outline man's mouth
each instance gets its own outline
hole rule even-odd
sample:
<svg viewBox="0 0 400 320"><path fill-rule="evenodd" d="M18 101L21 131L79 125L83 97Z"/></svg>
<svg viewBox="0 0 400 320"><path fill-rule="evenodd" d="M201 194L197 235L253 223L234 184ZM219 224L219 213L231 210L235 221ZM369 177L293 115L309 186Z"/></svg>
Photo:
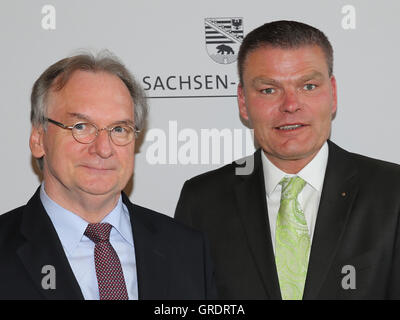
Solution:
<svg viewBox="0 0 400 320"><path fill-rule="evenodd" d="M99 167L87 165L83 165L81 166L87 169L101 171L107 171L112 170L111 168Z"/></svg>
<svg viewBox="0 0 400 320"><path fill-rule="evenodd" d="M281 130L283 130L288 131L297 129L304 126L305 125L299 124L296 124L292 125L286 125L278 127L276 127L276 129Z"/></svg>

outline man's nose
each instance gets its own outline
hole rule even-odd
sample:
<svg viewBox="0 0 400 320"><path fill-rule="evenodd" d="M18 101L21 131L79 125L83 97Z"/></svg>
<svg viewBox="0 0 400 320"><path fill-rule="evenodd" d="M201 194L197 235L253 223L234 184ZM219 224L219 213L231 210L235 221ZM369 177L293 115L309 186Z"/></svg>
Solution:
<svg viewBox="0 0 400 320"><path fill-rule="evenodd" d="M100 129L102 130L99 130L98 134L95 140L90 147L89 150L91 153L95 153L99 155L100 157L105 159L111 157L113 154L113 146L108 131L104 129Z"/></svg>
<svg viewBox="0 0 400 320"><path fill-rule="evenodd" d="M287 90L284 95L283 100L280 106L280 111L283 112L292 113L297 112L300 108L301 110L301 104L299 100L298 93L294 90Z"/></svg>

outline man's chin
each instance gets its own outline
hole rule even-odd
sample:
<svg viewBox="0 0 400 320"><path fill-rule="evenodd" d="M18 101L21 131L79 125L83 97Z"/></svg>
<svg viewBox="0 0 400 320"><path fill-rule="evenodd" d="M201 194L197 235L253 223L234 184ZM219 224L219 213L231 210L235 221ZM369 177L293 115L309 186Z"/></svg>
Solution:
<svg viewBox="0 0 400 320"><path fill-rule="evenodd" d="M283 149L276 151L278 152L273 152L269 153L264 151L269 158L272 157L276 158L282 161L303 161L307 159L312 159L317 152L318 150L316 151L312 149L305 149L293 148L291 149Z"/></svg>
<svg viewBox="0 0 400 320"><path fill-rule="evenodd" d="M115 185L109 185L109 186L102 184L104 185L94 185L96 186L90 185L92 186L85 185L81 185L79 188L81 191L89 196L100 196L98 197L105 196L110 196L118 194L122 191Z"/></svg>

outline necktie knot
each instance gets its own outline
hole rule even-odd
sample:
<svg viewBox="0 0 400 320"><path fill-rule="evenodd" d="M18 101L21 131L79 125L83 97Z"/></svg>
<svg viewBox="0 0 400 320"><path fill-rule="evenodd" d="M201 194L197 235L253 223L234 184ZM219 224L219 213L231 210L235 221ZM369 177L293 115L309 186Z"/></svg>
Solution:
<svg viewBox="0 0 400 320"><path fill-rule="evenodd" d="M288 177L283 177L279 184L283 185L282 186L282 199L297 199L298 196L304 187L306 183L303 179L297 176L295 176L290 178Z"/></svg>
<svg viewBox="0 0 400 320"><path fill-rule="evenodd" d="M112 225L108 223L97 223L93 224L88 224L88 225L84 233L84 235L85 235L96 244L98 243L107 242L109 241L110 234L112 227Z"/></svg>

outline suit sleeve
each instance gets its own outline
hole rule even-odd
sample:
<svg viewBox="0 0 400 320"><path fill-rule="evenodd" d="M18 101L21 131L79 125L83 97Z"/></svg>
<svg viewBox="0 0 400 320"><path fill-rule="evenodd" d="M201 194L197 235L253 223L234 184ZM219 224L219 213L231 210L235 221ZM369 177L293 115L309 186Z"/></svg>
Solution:
<svg viewBox="0 0 400 320"><path fill-rule="evenodd" d="M393 252L393 258L392 262L390 279L389 286L388 294L387 298L390 299L395 300L399 300L400 298L400 222L399 213L398 216L396 235L396 239Z"/></svg>
<svg viewBox="0 0 400 320"><path fill-rule="evenodd" d="M206 295L205 299L208 300L214 300L218 298L217 290L216 286L214 269L210 253L209 246L208 242L205 236L203 236L204 248L205 273L206 287Z"/></svg>
<svg viewBox="0 0 400 320"><path fill-rule="evenodd" d="M193 197L194 193L190 188L190 184L187 180L183 186L178 202L175 213L174 218L179 221L188 226L195 228L197 227L193 225L192 212L192 208L194 205L194 201ZM205 300L213 300L218 298L216 285L215 281L214 268L210 252L209 243L206 237L202 231L203 235L204 261L204 271L206 284L206 289Z"/></svg>

